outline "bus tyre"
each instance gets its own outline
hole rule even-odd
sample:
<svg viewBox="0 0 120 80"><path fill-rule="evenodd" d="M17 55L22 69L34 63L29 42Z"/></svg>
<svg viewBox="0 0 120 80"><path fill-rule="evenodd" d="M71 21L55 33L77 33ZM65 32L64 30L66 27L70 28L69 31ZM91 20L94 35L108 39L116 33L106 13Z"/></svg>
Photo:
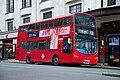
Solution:
<svg viewBox="0 0 120 80"><path fill-rule="evenodd" d="M52 64L56 66L59 64L59 57L56 55L54 55L52 59Z"/></svg>
<svg viewBox="0 0 120 80"><path fill-rule="evenodd" d="M31 64L30 58L29 54L26 58L26 62L27 64Z"/></svg>

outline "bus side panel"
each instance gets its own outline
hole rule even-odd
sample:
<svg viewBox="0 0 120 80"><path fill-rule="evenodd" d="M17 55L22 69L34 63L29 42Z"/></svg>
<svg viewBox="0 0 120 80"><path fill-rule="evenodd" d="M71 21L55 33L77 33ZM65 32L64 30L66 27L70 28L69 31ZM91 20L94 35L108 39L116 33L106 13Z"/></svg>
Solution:
<svg viewBox="0 0 120 80"><path fill-rule="evenodd" d="M25 51L21 50L23 49L17 48L16 53L16 58L14 59L21 61L25 61L26 59L26 55Z"/></svg>
<svg viewBox="0 0 120 80"><path fill-rule="evenodd" d="M40 52L39 50L38 57L39 55L38 61L43 62L50 62L51 52L48 50L41 50Z"/></svg>
<svg viewBox="0 0 120 80"><path fill-rule="evenodd" d="M22 48L21 47L21 42L23 42L27 41L27 34L24 32L20 32L19 28L18 30L18 34L17 41L17 45L16 52L15 59L21 61L25 61L26 59L26 51Z"/></svg>
<svg viewBox="0 0 120 80"><path fill-rule="evenodd" d="M79 53L76 49L75 53L76 52L74 55L74 61L75 63L88 64L97 64L98 60L98 53L97 52L94 54L83 54Z"/></svg>
<svg viewBox="0 0 120 80"><path fill-rule="evenodd" d="M30 53L31 61L34 62L51 62L51 51L49 50L39 50L35 51L31 51Z"/></svg>

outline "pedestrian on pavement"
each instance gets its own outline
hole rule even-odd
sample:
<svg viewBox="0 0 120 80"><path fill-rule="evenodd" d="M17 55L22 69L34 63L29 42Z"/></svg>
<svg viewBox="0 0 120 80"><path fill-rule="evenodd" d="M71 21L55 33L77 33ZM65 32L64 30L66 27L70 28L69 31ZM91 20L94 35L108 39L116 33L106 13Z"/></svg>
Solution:
<svg viewBox="0 0 120 80"><path fill-rule="evenodd" d="M0 58L0 62L2 62L2 58Z"/></svg>
<svg viewBox="0 0 120 80"><path fill-rule="evenodd" d="M104 45L101 45L100 48L100 52L102 56L102 62L104 66L105 63L105 54L106 50Z"/></svg>
<svg viewBox="0 0 120 80"><path fill-rule="evenodd" d="M9 57L11 60L13 56L12 49L11 47L8 51L9 53Z"/></svg>

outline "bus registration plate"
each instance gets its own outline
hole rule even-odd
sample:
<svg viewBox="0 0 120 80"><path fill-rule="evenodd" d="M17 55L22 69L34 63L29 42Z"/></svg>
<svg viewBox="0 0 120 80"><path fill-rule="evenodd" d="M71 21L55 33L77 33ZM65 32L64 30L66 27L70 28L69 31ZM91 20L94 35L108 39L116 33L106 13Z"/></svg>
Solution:
<svg viewBox="0 0 120 80"><path fill-rule="evenodd" d="M85 60L84 59L83 64L90 64L90 60Z"/></svg>

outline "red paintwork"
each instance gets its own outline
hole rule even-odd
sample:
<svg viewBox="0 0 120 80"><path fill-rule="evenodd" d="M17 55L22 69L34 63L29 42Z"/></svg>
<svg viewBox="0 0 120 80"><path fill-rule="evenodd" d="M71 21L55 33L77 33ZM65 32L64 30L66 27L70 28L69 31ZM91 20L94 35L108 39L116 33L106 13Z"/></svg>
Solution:
<svg viewBox="0 0 120 80"><path fill-rule="evenodd" d="M20 42L23 41L29 41L33 40L31 41L38 40L50 40L50 39L49 35L48 37L36 38L29 38L27 37L27 33L25 32L20 32L18 28L18 32L17 47L16 52L15 59L21 61L25 61L26 59L26 57L29 53L32 62L51 62L52 60L53 55L57 54L59 58L59 63L73 63L88 64L97 64L98 58L98 52L97 52L93 54L88 55L84 54L81 54L76 50L75 45L74 38L75 34L74 29L74 21L70 26L70 34L64 35L59 35L58 40L58 49L52 50L40 50L26 51L21 48L20 47ZM67 54L63 53L63 40L59 40L60 38L64 38L65 37L71 37L73 40L72 39L73 43L73 49L71 54ZM70 15L63 16L61 17L57 17L60 18L64 18L69 16L74 17L74 14L70 14ZM28 25L40 22L44 22L42 21L37 21L37 22L25 24L23 25ZM90 60L90 62L89 63L85 63L84 59L85 60ZM44 21L57 19L58 18L51 19L53 18L49 19L44 20ZM59 28L57 27L56 27L54 28ZM86 14L85 12L84 14ZM61 27L63 27L62 25ZM45 58L42 58L43 57Z"/></svg>

